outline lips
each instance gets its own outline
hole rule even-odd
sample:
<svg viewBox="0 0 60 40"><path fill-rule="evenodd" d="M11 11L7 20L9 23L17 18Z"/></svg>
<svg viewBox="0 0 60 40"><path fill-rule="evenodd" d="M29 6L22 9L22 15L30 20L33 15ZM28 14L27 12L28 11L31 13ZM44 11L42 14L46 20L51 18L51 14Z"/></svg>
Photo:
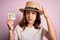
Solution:
<svg viewBox="0 0 60 40"><path fill-rule="evenodd" d="M30 21L33 19L28 19Z"/></svg>

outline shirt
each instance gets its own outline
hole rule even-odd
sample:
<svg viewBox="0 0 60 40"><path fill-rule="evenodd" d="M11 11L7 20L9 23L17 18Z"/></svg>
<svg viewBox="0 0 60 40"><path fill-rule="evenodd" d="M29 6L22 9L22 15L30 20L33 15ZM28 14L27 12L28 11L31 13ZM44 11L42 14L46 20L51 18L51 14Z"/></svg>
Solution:
<svg viewBox="0 0 60 40"><path fill-rule="evenodd" d="M14 31L14 40L43 40L43 27L40 28L40 30L36 29L33 27L30 28L28 27L27 26L23 32L22 29L19 25L17 25Z"/></svg>

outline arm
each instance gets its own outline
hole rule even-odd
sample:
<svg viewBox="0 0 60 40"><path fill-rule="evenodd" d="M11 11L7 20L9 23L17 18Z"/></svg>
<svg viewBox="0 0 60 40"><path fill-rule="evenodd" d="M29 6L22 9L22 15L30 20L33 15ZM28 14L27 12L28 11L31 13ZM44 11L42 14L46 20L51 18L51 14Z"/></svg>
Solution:
<svg viewBox="0 0 60 40"><path fill-rule="evenodd" d="M9 40L13 40L13 30L14 24L13 20L9 19L7 21L7 25L9 29Z"/></svg>
<svg viewBox="0 0 60 40"><path fill-rule="evenodd" d="M9 30L9 40L13 40L13 31L11 30Z"/></svg>
<svg viewBox="0 0 60 40"><path fill-rule="evenodd" d="M10 19L9 20L8 18L7 23L9 30L9 40L18 40L18 36L15 28L15 31L14 28L14 21ZM14 30L14 31L13 32L13 30Z"/></svg>
<svg viewBox="0 0 60 40"><path fill-rule="evenodd" d="M16 28L13 33L13 30L9 30L9 40L18 40L18 34L16 30Z"/></svg>
<svg viewBox="0 0 60 40"><path fill-rule="evenodd" d="M48 27L48 31L47 31L44 29L45 34L46 32L45 37L48 38L48 40L57 40L56 37L56 33L54 27L52 23L45 10L43 10L43 13L47 23Z"/></svg>

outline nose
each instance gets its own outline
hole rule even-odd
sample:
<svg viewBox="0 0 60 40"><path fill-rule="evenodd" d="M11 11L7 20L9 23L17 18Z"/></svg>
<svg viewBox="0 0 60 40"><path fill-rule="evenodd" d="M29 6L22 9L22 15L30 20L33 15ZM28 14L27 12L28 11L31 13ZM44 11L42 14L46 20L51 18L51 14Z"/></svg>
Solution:
<svg viewBox="0 0 60 40"><path fill-rule="evenodd" d="M29 15L30 19L32 17L32 13L30 11Z"/></svg>

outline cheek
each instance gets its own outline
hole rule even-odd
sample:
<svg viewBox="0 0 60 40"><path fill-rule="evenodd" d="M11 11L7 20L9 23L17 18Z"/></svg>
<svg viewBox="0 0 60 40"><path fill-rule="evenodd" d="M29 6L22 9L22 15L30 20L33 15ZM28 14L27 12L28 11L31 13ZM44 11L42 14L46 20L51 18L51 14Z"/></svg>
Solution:
<svg viewBox="0 0 60 40"><path fill-rule="evenodd" d="M33 20L36 20L36 15L34 15L33 18Z"/></svg>

